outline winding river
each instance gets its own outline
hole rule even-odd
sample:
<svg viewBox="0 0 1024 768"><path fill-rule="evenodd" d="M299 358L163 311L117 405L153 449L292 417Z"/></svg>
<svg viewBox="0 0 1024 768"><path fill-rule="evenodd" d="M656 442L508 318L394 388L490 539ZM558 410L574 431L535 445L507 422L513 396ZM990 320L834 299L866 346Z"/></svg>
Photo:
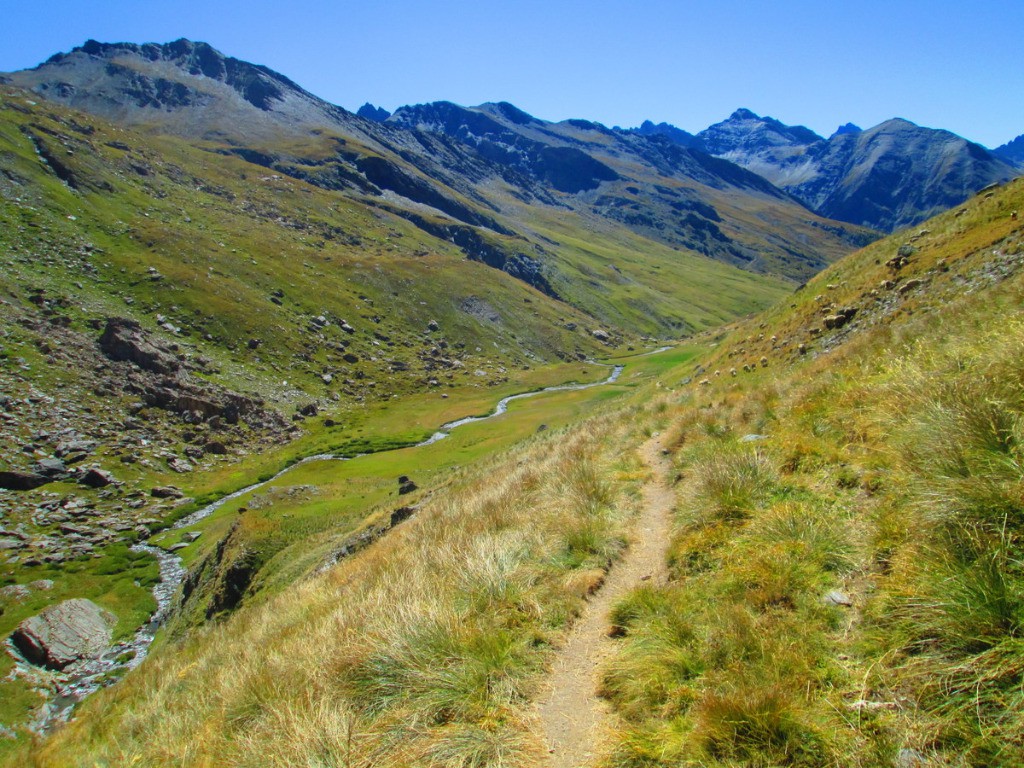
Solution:
<svg viewBox="0 0 1024 768"><path fill-rule="evenodd" d="M136 667L144 660L159 628L170 615L174 597L187 575L181 557L154 544L152 540L136 544L130 549L152 555L159 562L160 580L153 589L158 608L132 638L120 642L110 648L99 658L78 663L72 674L55 673L49 676L48 684L52 691L51 697L42 707L32 727L39 733L45 733L69 717L75 705L100 688L115 682L122 672ZM467 417L444 424L432 436L416 444L388 450L400 450L431 445L449 436L452 430L468 424L489 420L506 413L510 402L552 392L583 390L610 384L618 380L624 366L615 365L607 379L586 384L564 384L508 396L500 400L492 412L486 415ZM307 457L287 467L270 478L235 491L177 521L168 530L179 530L196 524L225 504L275 481L297 467L313 461L338 460L353 460L367 454L345 457L329 454L320 454ZM7 644L21 673L37 676L41 672L21 657L9 640Z"/></svg>

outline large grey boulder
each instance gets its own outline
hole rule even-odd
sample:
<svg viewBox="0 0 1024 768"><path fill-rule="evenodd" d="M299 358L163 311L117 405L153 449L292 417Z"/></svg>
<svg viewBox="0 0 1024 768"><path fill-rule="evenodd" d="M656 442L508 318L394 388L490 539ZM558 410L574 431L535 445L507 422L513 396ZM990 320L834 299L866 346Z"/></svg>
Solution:
<svg viewBox="0 0 1024 768"><path fill-rule="evenodd" d="M35 664L53 669L61 669L80 659L98 657L110 646L116 617L88 599L75 598L46 608L39 614L23 621L12 635L14 644L26 659Z"/></svg>

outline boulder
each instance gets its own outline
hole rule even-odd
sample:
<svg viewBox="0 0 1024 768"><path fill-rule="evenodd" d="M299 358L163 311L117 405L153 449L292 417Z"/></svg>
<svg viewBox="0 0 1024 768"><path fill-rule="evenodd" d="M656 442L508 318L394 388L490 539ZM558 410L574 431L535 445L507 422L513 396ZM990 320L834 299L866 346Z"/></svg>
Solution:
<svg viewBox="0 0 1024 768"><path fill-rule="evenodd" d="M92 452L96 448L96 443L91 441L80 439L71 439L62 441L56 446L55 455L60 458L63 458L73 454L87 454Z"/></svg>
<svg viewBox="0 0 1024 768"><path fill-rule="evenodd" d="M55 458L42 458L34 466L35 471L39 474L54 480L64 479L68 477L69 473L65 464L61 459Z"/></svg>
<svg viewBox="0 0 1024 768"><path fill-rule="evenodd" d="M91 468L84 473L79 480L80 484L93 488L100 488L117 482L111 473L101 469L95 468Z"/></svg>
<svg viewBox="0 0 1024 768"><path fill-rule="evenodd" d="M184 495L181 490L173 486L158 486L152 488L150 492L152 497L157 498L182 498Z"/></svg>
<svg viewBox="0 0 1024 768"><path fill-rule="evenodd" d="M153 343L137 321L124 318L108 318L105 329L99 340L100 349L111 360L132 362L141 368L155 373L166 374L177 371L180 367L180 362L172 352Z"/></svg>
<svg viewBox="0 0 1024 768"><path fill-rule="evenodd" d="M41 474L33 472L14 470L5 470L0 472L0 488L8 490L23 491L32 490L45 484L51 482L51 478Z"/></svg>
<svg viewBox="0 0 1024 768"><path fill-rule="evenodd" d="M96 658L111 645L113 627L116 623L116 617L89 600L79 598L65 601L47 608L37 615L23 621L11 636L14 644L26 659L35 664L53 669L61 669L76 661L87 658Z"/></svg>
<svg viewBox="0 0 1024 768"><path fill-rule="evenodd" d="M399 495L405 495L413 492L419 488L408 476L403 476L398 477L399 489Z"/></svg>
<svg viewBox="0 0 1024 768"><path fill-rule="evenodd" d="M180 473L186 473L194 471L194 466L190 463L179 457L172 457L167 462L168 466L172 471Z"/></svg>
<svg viewBox="0 0 1024 768"><path fill-rule="evenodd" d="M591 335L596 339L604 343L608 343L611 339L610 335L605 331L601 329L595 329L591 331Z"/></svg>

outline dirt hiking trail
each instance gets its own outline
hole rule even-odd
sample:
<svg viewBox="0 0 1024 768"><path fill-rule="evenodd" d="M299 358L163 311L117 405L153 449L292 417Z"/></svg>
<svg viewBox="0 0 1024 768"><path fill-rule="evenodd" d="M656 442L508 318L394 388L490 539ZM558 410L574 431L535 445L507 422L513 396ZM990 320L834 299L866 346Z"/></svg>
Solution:
<svg viewBox="0 0 1024 768"><path fill-rule="evenodd" d="M589 601L553 665L546 689L538 701L536 712L541 731L547 740L548 758L545 764L551 768L583 768L594 765L602 750L612 718L609 706L598 694L600 668L613 650L614 642L609 636L611 608L629 591L644 582L663 583L667 579L666 559L672 511L676 499L670 484L671 459L662 453L661 437L656 435L640 447L640 457L652 474L642 487L642 509L633 526L630 546L622 559L612 567L603 586Z"/></svg>

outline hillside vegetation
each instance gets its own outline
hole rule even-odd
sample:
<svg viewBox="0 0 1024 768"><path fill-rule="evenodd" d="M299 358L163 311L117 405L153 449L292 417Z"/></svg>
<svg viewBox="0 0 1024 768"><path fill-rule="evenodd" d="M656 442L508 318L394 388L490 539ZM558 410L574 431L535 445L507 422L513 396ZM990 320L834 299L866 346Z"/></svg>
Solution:
<svg viewBox="0 0 1024 768"><path fill-rule="evenodd" d="M926 230L896 236L860 252L812 281L796 299L724 337L683 399L667 399L659 426L668 431L679 473L679 502L670 556L673 581L663 588L641 588L619 605L615 616L624 640L605 674L604 689L623 722L609 766L704 765L1018 765L1024 760L1021 623L1024 618L1024 574L1021 556L1021 361L1024 235L1015 213L1024 201L1024 185L1019 181L927 223ZM833 327L847 307L856 319Z"/></svg>
<svg viewBox="0 0 1024 768"><path fill-rule="evenodd" d="M480 258L472 259L447 230L417 225L407 217L411 205L421 223L442 222L442 213L392 195L350 195L244 159L219 144L135 132L4 86L0 98L0 432L5 447L1 469L40 487L0 492L4 552L0 569L0 633L7 637L22 621L63 600L86 597L116 615L114 641L127 640L155 609L152 587L159 577L153 558L128 548L214 500L269 477L311 455L380 453L362 462L322 461L304 466L261 491L226 504L200 525L164 533L157 544L176 549L193 574L185 603L171 625L175 633L280 590L365 532L375 532L399 506L397 477L413 473L423 495L445 482L446 472L522 441L542 425L556 430L606 393L565 393L483 437L471 431L413 455L383 452L424 441L444 422L488 412L505 395L571 382L596 382L608 376L608 367L585 362L594 357L640 350L658 337L715 325L768 304L787 290L784 282L669 247L624 228L559 209L537 218L534 238L556 262L550 274L566 301ZM0 724L20 728L32 721L52 677L14 675L15 659L0 656ZM532 249L526 236L481 229L478 251L500 255ZM304 157L331 143L327 138L293 140ZM91 488L77 481L94 469L101 487ZM56 468L52 476L39 477L41 462Z"/></svg>
<svg viewBox="0 0 1024 768"><path fill-rule="evenodd" d="M677 464L677 499L667 585L642 585L616 607L615 650L601 685L619 720L603 764L610 766L707 765L1017 765L1024 761L1021 632L1024 592L1021 558L1021 456L1024 234L1015 213L1024 201L1024 183L1017 181L928 222L923 231L896 235L846 259L762 316L698 341L700 348L634 361L631 400L610 402L580 423L541 433L488 461L454 471L444 490L424 500L414 518L359 555L159 650L140 670L83 705L76 720L20 759L35 765L379 765L522 766L543 764L545 749L530 708L552 655L590 592L630 539L630 523L645 475L633 449L657 431Z"/></svg>

